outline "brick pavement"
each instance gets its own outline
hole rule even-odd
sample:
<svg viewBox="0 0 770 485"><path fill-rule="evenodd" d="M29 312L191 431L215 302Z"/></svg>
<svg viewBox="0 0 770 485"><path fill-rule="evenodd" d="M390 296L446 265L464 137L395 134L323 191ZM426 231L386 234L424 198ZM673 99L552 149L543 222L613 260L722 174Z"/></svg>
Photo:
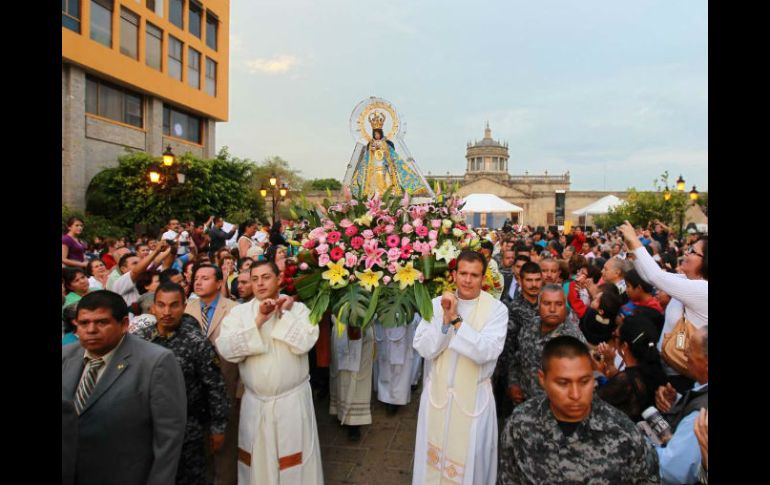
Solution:
<svg viewBox="0 0 770 485"><path fill-rule="evenodd" d="M340 426L335 416L330 415L328 397L314 400L318 427L325 485L351 484L358 485L403 485L411 483L417 418L421 388L412 392L411 403L400 408L396 416L387 416L384 404L380 402L372 394L372 425L362 427L360 442L348 441L346 429Z"/></svg>

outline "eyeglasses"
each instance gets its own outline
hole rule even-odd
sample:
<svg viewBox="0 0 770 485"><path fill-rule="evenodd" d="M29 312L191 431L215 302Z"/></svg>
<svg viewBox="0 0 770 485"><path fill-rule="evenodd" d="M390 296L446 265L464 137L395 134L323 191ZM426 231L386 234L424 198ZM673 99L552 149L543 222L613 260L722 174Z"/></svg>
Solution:
<svg viewBox="0 0 770 485"><path fill-rule="evenodd" d="M685 252L686 255L694 254L701 257L702 258L705 256L695 251L694 247L689 247Z"/></svg>

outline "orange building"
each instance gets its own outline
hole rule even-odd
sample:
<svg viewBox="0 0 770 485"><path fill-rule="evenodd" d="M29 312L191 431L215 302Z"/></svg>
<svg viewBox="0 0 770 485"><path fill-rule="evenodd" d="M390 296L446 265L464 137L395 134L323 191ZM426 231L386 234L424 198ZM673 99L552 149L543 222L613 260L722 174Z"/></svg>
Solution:
<svg viewBox="0 0 770 485"><path fill-rule="evenodd" d="M187 152L203 157L214 157L216 123L228 120L229 29L230 0L62 0L62 203L77 209L85 208L85 192L93 176L104 168L117 165L117 157L129 149L160 156L168 144L178 156Z"/></svg>

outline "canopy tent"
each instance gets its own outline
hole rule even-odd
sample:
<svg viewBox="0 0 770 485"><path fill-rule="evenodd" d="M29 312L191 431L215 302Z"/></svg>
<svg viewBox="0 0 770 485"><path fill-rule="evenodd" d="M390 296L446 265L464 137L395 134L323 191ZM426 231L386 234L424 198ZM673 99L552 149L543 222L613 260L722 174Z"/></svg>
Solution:
<svg viewBox="0 0 770 485"><path fill-rule="evenodd" d="M462 211L466 216L469 214L489 214L490 221L487 222L488 226L496 226L494 214L500 214L500 218L508 218L502 214L508 215L513 212L523 213L523 208L508 202L493 194L484 193L478 194L470 194L464 198L465 205L463 206ZM519 224L523 223L520 219Z"/></svg>
<svg viewBox="0 0 770 485"><path fill-rule="evenodd" d="M572 212L573 215L583 216L605 214L609 213L609 209L622 203L624 201L613 195L608 195L578 210Z"/></svg>

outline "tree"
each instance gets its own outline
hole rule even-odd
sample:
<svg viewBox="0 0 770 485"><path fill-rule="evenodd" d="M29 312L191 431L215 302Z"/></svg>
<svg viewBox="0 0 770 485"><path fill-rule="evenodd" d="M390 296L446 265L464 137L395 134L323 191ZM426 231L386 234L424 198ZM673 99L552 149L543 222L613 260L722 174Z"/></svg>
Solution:
<svg viewBox="0 0 770 485"><path fill-rule="evenodd" d="M327 178L323 179L314 179L306 181L303 187L303 192L316 191L324 191L326 190L337 191L341 190L342 186L341 182L339 180L332 178Z"/></svg>
<svg viewBox="0 0 770 485"><path fill-rule="evenodd" d="M299 175L300 171L291 169L288 161L285 160L278 156L267 157L262 163L255 165L252 174L252 185L257 192L261 187L270 188L269 180L271 176L276 176L281 184L286 183L290 191L298 191L302 190L305 180Z"/></svg>
<svg viewBox="0 0 770 485"><path fill-rule="evenodd" d="M250 185L255 167L252 163L230 157L227 149L222 149L215 159L206 160L198 158L188 153L178 158L181 168L186 174L186 183L160 187L150 183L147 177L150 164L158 160L143 152L133 152L119 158L119 166L102 171L93 178L86 193L86 213L107 217L115 225L132 228L135 224L160 225L165 224L169 218L174 217L183 220L205 221L210 215L220 215L233 223L239 223L246 217L259 218L264 216L264 202Z"/></svg>
<svg viewBox="0 0 770 485"><path fill-rule="evenodd" d="M628 195L625 202L611 209L606 215L594 217L594 221L597 226L607 229L615 227L627 220L634 226L646 226L651 222L657 219L672 228L679 228L680 222L680 214L686 209L689 199L688 192L678 192L668 184L669 175L667 171L652 182L657 190L641 192L632 187L628 189ZM671 195L670 200L666 201L664 197L664 187L669 187Z"/></svg>

